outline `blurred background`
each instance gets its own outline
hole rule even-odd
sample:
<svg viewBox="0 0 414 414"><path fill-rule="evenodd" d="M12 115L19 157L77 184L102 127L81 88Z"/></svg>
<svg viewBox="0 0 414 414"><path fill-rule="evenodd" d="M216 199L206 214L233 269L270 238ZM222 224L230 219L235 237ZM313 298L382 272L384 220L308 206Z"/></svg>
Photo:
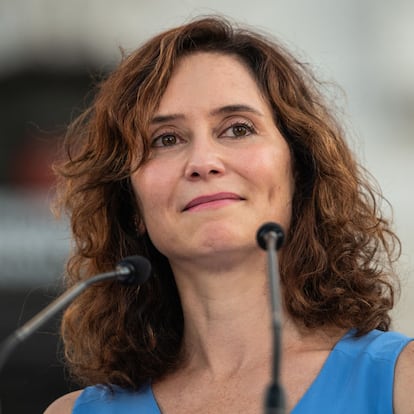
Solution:
<svg viewBox="0 0 414 414"><path fill-rule="evenodd" d="M56 154L56 143L68 123L88 102L87 94L97 79L113 68L120 59L120 47L130 52L151 35L200 15L219 13L268 32L281 39L301 60L309 63L323 80L337 83L342 90L336 89L349 133L349 140L362 162L374 175L392 206L395 227L402 241L403 251L399 267L402 280L402 296L394 313L394 328L414 336L413 312L414 308L414 233L412 180L414 176L414 2L410 0L312 0L257 0L253 2L240 0L173 0L165 1L119 0L115 2L104 0L0 0L0 340L5 337L50 302L60 289L64 260L70 246L67 222L55 221L50 211L50 203L53 196L53 181L50 165ZM77 387L67 379L61 362L61 347L56 334L59 319L55 319L16 350L0 376L0 398L4 414L41 413L55 397Z"/></svg>

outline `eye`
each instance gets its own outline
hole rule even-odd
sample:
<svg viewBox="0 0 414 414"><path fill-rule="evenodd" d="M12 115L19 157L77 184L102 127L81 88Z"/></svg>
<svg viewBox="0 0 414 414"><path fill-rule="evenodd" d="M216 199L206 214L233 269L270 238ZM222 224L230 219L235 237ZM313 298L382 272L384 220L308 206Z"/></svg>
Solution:
<svg viewBox="0 0 414 414"><path fill-rule="evenodd" d="M179 141L177 137L175 135L171 134L164 134L162 135L157 137L152 141L151 146L154 147L163 147L172 146L176 145Z"/></svg>
<svg viewBox="0 0 414 414"><path fill-rule="evenodd" d="M245 122L237 122L235 123L234 123L228 128L224 131L222 135L226 137L234 137L238 138L248 136L255 133L255 129L252 124Z"/></svg>

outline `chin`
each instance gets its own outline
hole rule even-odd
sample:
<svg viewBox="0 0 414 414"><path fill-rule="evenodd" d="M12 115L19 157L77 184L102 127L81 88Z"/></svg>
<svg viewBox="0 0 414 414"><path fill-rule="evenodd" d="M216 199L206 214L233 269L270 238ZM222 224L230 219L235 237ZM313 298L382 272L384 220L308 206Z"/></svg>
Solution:
<svg viewBox="0 0 414 414"><path fill-rule="evenodd" d="M238 225L237 228L226 226L215 226L199 234L198 244L201 250L204 250L212 252L232 251L240 248L244 249L246 245L250 245L255 243L255 235L253 231L252 234L246 234Z"/></svg>

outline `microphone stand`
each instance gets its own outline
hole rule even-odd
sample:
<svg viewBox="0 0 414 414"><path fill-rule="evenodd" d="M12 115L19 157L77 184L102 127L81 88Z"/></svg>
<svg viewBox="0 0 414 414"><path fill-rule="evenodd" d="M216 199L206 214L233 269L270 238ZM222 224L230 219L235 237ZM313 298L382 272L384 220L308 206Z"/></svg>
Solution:
<svg viewBox="0 0 414 414"><path fill-rule="evenodd" d="M272 313L273 339L273 351L272 380L267 389L265 399L265 414L285 414L285 397L283 388L280 383L281 338L281 321L282 317L281 300L279 281L279 270L278 257L275 251L280 248L283 242L284 236L283 231L280 226L275 223L266 223L258 230L257 237L257 241L261 248L267 251L268 274L270 285Z"/></svg>
<svg viewBox="0 0 414 414"><path fill-rule="evenodd" d="M56 314L68 305L88 287L93 284L111 279L115 279L124 284L142 284L150 277L151 266L148 260L141 256L130 256L120 261L113 272L111 271L96 275L88 279L79 282L70 288L32 318L6 338L0 345L0 373L13 350Z"/></svg>
<svg viewBox="0 0 414 414"><path fill-rule="evenodd" d="M34 332L61 310L65 308L74 299L90 285L94 283L110 279L112 279L118 275L118 272L113 272L113 271L98 275L83 281L75 285L52 302L45 308L6 338L0 345L0 373L14 349ZM0 399L0 414L2 414L2 405ZM127 270L129 275L130 270Z"/></svg>
<svg viewBox="0 0 414 414"><path fill-rule="evenodd" d="M117 265L114 271L99 274L77 283L57 298L22 326L16 330L3 341L0 344L0 373L12 352L17 346L31 335L56 314L68 305L87 288L93 284L104 281L114 279L125 285L130 285L134 284L141 285L146 282L151 274L151 265L148 259L142 256L130 256L121 260ZM2 413L1 399L0 401L0 414Z"/></svg>
<svg viewBox="0 0 414 414"><path fill-rule="evenodd" d="M0 373L12 351L22 342L45 323L58 312L63 309L88 286L95 283L116 277L119 272L113 272L104 273L83 281L75 285L64 293L23 325L6 338L1 344L0 351Z"/></svg>

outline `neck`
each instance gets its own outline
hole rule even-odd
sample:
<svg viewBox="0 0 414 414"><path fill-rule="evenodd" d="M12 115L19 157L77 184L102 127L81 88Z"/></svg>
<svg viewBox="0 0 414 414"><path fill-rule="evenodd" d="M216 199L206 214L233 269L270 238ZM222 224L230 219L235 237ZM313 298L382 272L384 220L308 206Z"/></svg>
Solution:
<svg viewBox="0 0 414 414"><path fill-rule="evenodd" d="M271 311L265 255L257 254L255 259L238 260L236 266L228 267L216 262L213 270L211 266L195 266L194 262L187 266L181 262L179 267L172 265L180 294L184 316L184 344L187 357L187 369L209 372L212 377L227 377L243 369L255 368L261 364L265 366L271 357L272 347Z"/></svg>

